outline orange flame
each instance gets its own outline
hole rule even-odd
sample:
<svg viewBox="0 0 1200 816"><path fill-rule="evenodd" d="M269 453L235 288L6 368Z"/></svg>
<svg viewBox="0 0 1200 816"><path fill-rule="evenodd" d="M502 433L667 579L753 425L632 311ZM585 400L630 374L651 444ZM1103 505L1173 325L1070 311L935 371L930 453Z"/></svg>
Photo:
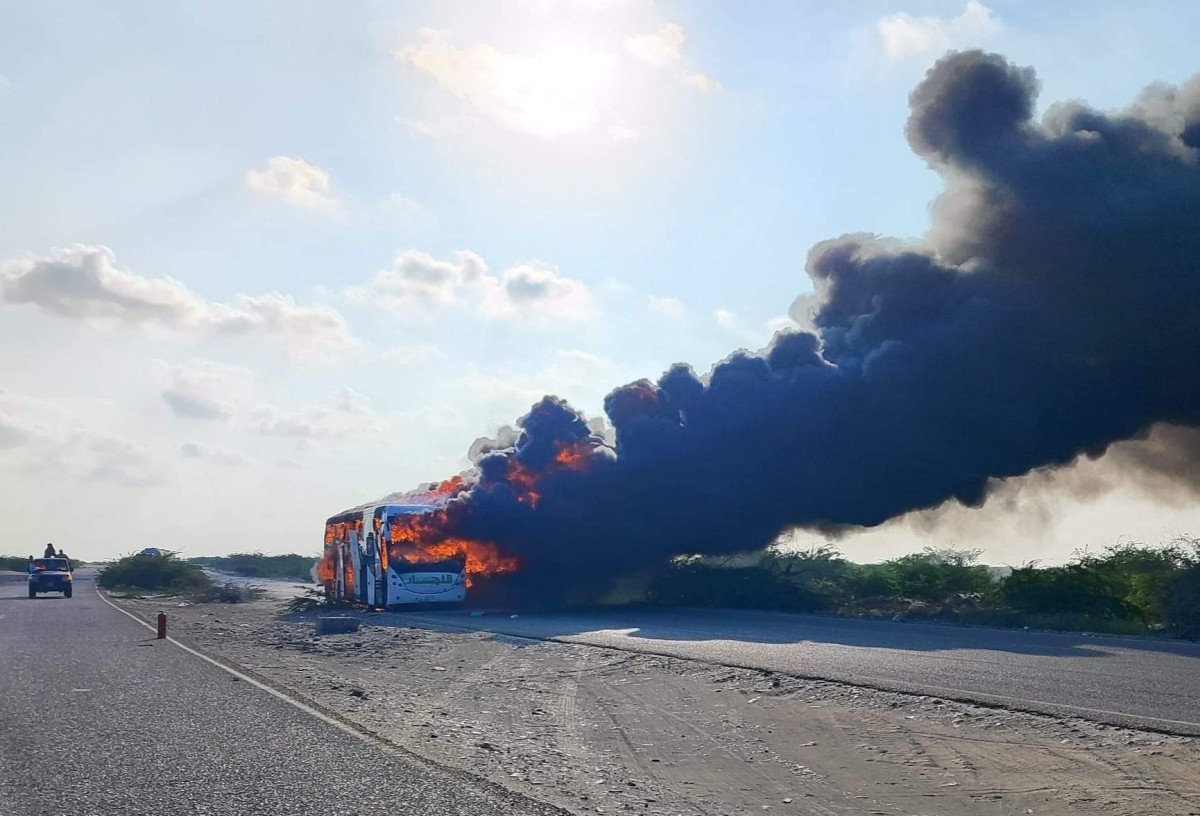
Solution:
<svg viewBox="0 0 1200 816"><path fill-rule="evenodd" d="M506 476L506 482L516 495L517 501L536 507L540 499L540 494L537 489L538 475L527 468L515 457L508 460L508 468Z"/></svg>
<svg viewBox="0 0 1200 816"><path fill-rule="evenodd" d="M320 583L328 585L336 580L336 557L338 533L337 528L341 526L327 523L325 526L324 545L322 557L317 566L317 576Z"/></svg>
<svg viewBox="0 0 1200 816"><path fill-rule="evenodd" d="M496 543L488 540L463 538L452 534L453 524L445 503L470 490L475 484L474 478L460 474L448 479L394 497L416 502L422 500L443 505L431 511L401 515L390 520L387 532L377 529L380 539L388 542L380 557L382 567L398 568L397 561L412 564L430 563L451 559L463 559L469 587L472 577L508 573L520 568L520 559L504 554ZM589 439L562 444L544 470L536 471L522 463L511 450L506 458L507 468L502 480L514 493L518 502L536 508L541 499L540 480L548 473L565 470L579 472L589 470L594 462L595 447ZM320 581L329 583L335 580L338 550L345 545L348 533L352 528L362 535L362 520L326 524L324 554L317 571ZM353 586L354 574L351 564L345 559L343 576L348 589Z"/></svg>
<svg viewBox="0 0 1200 816"><path fill-rule="evenodd" d="M317 575L319 582L323 584L332 582L335 578L333 561L326 555L318 562L317 571Z"/></svg>
<svg viewBox="0 0 1200 816"><path fill-rule="evenodd" d="M578 444L563 446L556 455L555 462L559 465L570 470L580 471L587 470L590 466L593 448L588 443L576 443Z"/></svg>
<svg viewBox="0 0 1200 816"><path fill-rule="evenodd" d="M443 481L432 489L430 492L432 496L455 496L469 488L469 484L463 474L459 474L455 476Z"/></svg>
<svg viewBox="0 0 1200 816"><path fill-rule="evenodd" d="M504 556L493 542L446 536L448 513L442 508L431 512L398 516L391 520L389 532L389 558L393 561L402 561L412 564L427 563L450 559L463 559L469 587L472 576L497 574L516 570L520 564L517 558Z"/></svg>

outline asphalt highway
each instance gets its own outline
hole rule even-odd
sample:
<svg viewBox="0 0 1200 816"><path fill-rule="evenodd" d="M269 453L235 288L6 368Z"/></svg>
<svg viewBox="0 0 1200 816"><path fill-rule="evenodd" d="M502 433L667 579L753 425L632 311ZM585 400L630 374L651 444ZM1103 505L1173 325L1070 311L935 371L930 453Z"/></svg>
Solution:
<svg viewBox="0 0 1200 816"><path fill-rule="evenodd" d="M171 644L105 603L96 595L90 575L79 574L73 599L50 595L28 600L24 576L0 572L0 813L4 816L171 816L175 814L324 816L410 813L460 815L558 813L463 775L426 766L355 735Z"/></svg>
<svg viewBox="0 0 1200 816"><path fill-rule="evenodd" d="M1072 715L1105 723L1200 736L1200 644L1166 641L855 620L753 612L643 608L626 608L585 612L520 614L449 612L424 612L407 617L422 625L475 629L522 637L580 643L679 657L886 689L996 705L1040 713Z"/></svg>

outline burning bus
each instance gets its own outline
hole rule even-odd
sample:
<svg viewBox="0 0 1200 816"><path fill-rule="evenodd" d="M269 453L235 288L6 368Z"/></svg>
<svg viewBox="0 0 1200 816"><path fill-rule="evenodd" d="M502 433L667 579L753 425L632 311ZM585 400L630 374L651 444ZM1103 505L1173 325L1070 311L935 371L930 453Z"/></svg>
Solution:
<svg viewBox="0 0 1200 816"><path fill-rule="evenodd" d="M325 527L324 550L318 571L328 597L380 607L429 603L458 603L464 601L469 581L467 575L468 553L452 543L434 547L422 546L409 532L423 527L421 523L438 512L433 504L395 504L381 503L359 507L327 519Z"/></svg>

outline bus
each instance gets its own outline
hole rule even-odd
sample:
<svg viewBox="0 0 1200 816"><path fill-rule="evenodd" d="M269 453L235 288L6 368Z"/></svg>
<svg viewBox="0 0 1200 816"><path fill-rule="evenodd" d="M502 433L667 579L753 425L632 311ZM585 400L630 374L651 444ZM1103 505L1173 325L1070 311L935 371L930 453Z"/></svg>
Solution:
<svg viewBox="0 0 1200 816"><path fill-rule="evenodd" d="M324 552L320 568L320 577L328 597L360 603L376 608L434 603L460 603L465 600L467 586L465 557L435 557L414 553L402 558L398 547L393 555L388 548L393 524L413 515L431 512L435 509L432 505L383 503L360 507L329 518L325 526Z"/></svg>

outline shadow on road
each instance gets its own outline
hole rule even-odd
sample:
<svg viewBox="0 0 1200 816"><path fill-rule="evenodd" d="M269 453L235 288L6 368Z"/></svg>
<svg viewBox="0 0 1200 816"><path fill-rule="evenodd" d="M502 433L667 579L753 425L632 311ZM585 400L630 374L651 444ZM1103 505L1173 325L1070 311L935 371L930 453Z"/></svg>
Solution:
<svg viewBox="0 0 1200 816"><path fill-rule="evenodd" d="M645 641L730 641L750 644L787 645L821 644L857 648L927 652L961 650L980 650L1056 657L1107 658L1114 648L1200 658L1200 644L1163 640L1009 630L916 623L904 623L749 611L674 609L655 607L609 608L529 613L511 617L507 612L421 611L410 613L358 612L366 625L404 627L419 623L473 629L499 634L542 639L564 638L607 631Z"/></svg>

